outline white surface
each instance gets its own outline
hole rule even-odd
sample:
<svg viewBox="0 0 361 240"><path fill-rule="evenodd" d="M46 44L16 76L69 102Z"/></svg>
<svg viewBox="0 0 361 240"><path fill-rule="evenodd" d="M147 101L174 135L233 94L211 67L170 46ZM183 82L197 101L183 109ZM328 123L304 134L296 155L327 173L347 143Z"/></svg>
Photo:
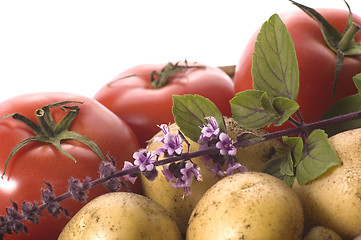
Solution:
<svg viewBox="0 0 361 240"><path fill-rule="evenodd" d="M128 68L143 63L163 63L182 60L195 61L215 66L236 64L249 37L257 28L273 14L298 8L286 0L184 0L180 1L166 0L106 0L102 1L86 0L64 0L60 1L48 0L14 0L10 1L0 0L0 101L23 93L45 91L61 91L77 93L91 97L105 84L119 73ZM347 8L342 0L300 0L299 2L310 7ZM347 0L355 14L361 15L361 0Z"/></svg>

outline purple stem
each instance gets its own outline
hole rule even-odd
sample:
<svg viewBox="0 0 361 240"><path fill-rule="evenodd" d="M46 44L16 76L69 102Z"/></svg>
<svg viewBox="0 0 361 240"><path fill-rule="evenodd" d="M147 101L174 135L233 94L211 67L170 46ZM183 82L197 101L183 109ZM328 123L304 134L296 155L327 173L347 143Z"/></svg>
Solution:
<svg viewBox="0 0 361 240"><path fill-rule="evenodd" d="M314 123L306 124L301 124L300 126L290 129L283 130L263 135L264 139L263 141L279 138L283 136L296 135L294 134L305 133L317 129L323 128L328 126L361 118L361 111L351 113L319 121ZM189 153L189 152L181 154L182 155L167 158L162 160L157 161L154 165L158 166L186 159L191 159L199 156L216 154L220 150L214 146L208 148L196 151ZM106 178L101 178L94 180L90 182L90 188L100 184L104 183L112 178L118 177L139 172L139 168L136 166L125 170L121 170L116 172L112 175ZM54 199L59 202L68 198L71 197L71 193L67 192ZM41 210L47 207L47 204L43 204L39 206L40 211ZM241 143L238 141L233 144L237 147L241 146Z"/></svg>

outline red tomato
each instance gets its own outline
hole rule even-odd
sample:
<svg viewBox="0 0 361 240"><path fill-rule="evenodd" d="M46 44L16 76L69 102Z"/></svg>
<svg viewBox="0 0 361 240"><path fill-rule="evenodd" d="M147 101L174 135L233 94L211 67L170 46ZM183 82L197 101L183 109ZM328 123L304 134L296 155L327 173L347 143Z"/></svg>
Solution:
<svg viewBox="0 0 361 240"><path fill-rule="evenodd" d="M344 97L357 93L357 90L352 80L353 76L361 72L361 56L349 57L345 56L338 83L335 98L332 97L333 92L334 72L336 58L336 54L328 47L316 22L300 10L298 11L286 13L280 16L289 31L294 43L299 65L300 88L297 100L300 106L299 110L305 122L308 123L317 121L321 119L323 113L329 109L335 102ZM252 56L257 35L259 31L258 30L250 40L243 53L237 66L234 79L235 89L235 93L248 89L253 89L253 85L251 73ZM334 9L317 9L317 11L329 21L336 29L342 33L345 31L349 11ZM292 127L287 123L278 128L273 126L268 130L272 131ZM355 37L355 42L361 42L361 32L358 32ZM361 18L353 14L353 18L356 23L361 24Z"/></svg>
<svg viewBox="0 0 361 240"><path fill-rule="evenodd" d="M67 192L69 176L83 181L87 175L94 180L99 178L98 168L101 161L100 157L87 146L75 140L65 140L61 145L64 150L68 152L77 160L77 164L50 144L38 143L31 143L18 151L11 159L5 173L4 179L0 180L0 215L5 215L5 207L11 206L10 199L18 204L19 208L23 201L36 201L41 205L41 188L45 189L44 180L53 186L56 196ZM131 160L134 152L138 150L139 146L134 134L126 124L108 109L93 99L73 94L61 93L39 93L19 96L8 100L0 104L0 116L16 113L22 114L37 123L34 113L36 109L52 103L68 100L84 101L84 104L77 104L80 109L79 114L68 129L86 137L96 143L105 155L108 153L116 159L117 167L122 169L124 160ZM50 215L47 211L43 210L44 217L40 217L40 224L34 224L24 220L30 235L22 234L6 235L4 239L8 240L12 239L43 240L56 239L64 226L69 220L62 213L58 219ZM0 119L0 150L1 173L4 168L4 164L11 150L24 139L34 136L33 132L25 124L11 118ZM84 204L72 199L66 199L60 203L73 216ZM105 193L109 192L104 185L99 185L89 190L88 200ZM61 109L50 109L55 122L59 122L65 115ZM134 191L140 193L140 183L129 187Z"/></svg>
<svg viewBox="0 0 361 240"><path fill-rule="evenodd" d="M168 84L160 88L152 89L150 76L153 71L159 71L167 65L163 64L154 65L154 64L136 66L127 70L115 77L113 81L98 91L94 98L111 110L131 127L135 133L140 143L144 148L146 141L150 139L160 130L157 125L170 123L174 122L172 111L172 95L195 94L201 95L213 101L223 114L227 116L231 115L229 100L234 97L233 87L233 82L231 78L221 70L215 67L205 66L201 64L193 64L188 63L189 66L199 66L195 68L189 68L173 75L169 79Z"/></svg>

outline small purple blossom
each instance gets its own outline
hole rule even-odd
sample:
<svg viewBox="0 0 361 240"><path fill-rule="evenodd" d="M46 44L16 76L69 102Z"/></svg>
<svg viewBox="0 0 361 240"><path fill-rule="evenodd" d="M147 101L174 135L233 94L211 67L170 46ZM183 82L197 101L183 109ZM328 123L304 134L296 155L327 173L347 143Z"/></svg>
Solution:
<svg viewBox="0 0 361 240"><path fill-rule="evenodd" d="M158 127L163 131L164 135L163 137L156 137L153 141L158 141L163 143L162 147L157 149L157 154L159 155L163 153L167 155L168 156L175 155L173 154L179 155L181 154L183 150L182 143L183 141L181 137L177 134L173 135L169 130L169 126L165 124L162 124Z"/></svg>
<svg viewBox="0 0 361 240"><path fill-rule="evenodd" d="M157 169L155 168L154 163L156 160L156 155L154 151L150 152L149 153L146 149L142 149L132 155L135 160L134 163L148 180L152 181L157 177L158 173Z"/></svg>
<svg viewBox="0 0 361 240"><path fill-rule="evenodd" d="M191 162L187 162L184 167L185 168L180 169L180 173L181 172L183 176L181 178L184 182L185 184L190 186L193 180L193 178L196 178L198 182L203 180L201 175L198 167L197 169L195 164Z"/></svg>
<svg viewBox="0 0 361 240"><path fill-rule="evenodd" d="M206 119L208 123L204 125L201 131L201 134L198 141L199 144L203 144L208 142L214 139L217 139L220 132L217 121L216 120L214 117L210 116L205 118Z"/></svg>
<svg viewBox="0 0 361 240"><path fill-rule="evenodd" d="M133 165L138 166L140 171L152 171L154 167L154 164L153 164L156 160L156 156L154 152L148 152L146 149L142 149L132 155L135 160Z"/></svg>
<svg viewBox="0 0 361 240"><path fill-rule="evenodd" d="M177 179L174 175L172 171L170 169L171 164L167 165L163 165L162 168L163 166L163 170L161 171L165 177L166 181L175 183L177 180Z"/></svg>
<svg viewBox="0 0 361 240"><path fill-rule="evenodd" d="M235 172L234 171L241 173L242 172L247 172L248 170L247 168L239 163L235 162L230 162L232 163L229 163L227 170L223 173L226 175L231 175Z"/></svg>
<svg viewBox="0 0 361 240"><path fill-rule="evenodd" d="M137 178L138 174L138 173L135 175L128 174L123 176L123 177L126 181L130 181L133 185L134 184ZM131 163L132 162L127 161L124 161L124 166L122 170L130 169L131 168L135 166Z"/></svg>
<svg viewBox="0 0 361 240"><path fill-rule="evenodd" d="M220 148L220 154L223 155L229 155L233 156L236 154L237 150L237 149L233 144L231 139L227 134L222 132L221 134L220 132L219 139L220 141L216 143L216 146L219 150Z"/></svg>
<svg viewBox="0 0 361 240"><path fill-rule="evenodd" d="M168 165L163 165L163 169L162 172L168 182L174 183L170 186L177 188L183 188L184 190L182 198L191 194L191 190L190 188L194 178L198 181L202 181L203 180L201 175L199 171L201 171L200 170L195 163L183 161L179 163L172 163Z"/></svg>
<svg viewBox="0 0 361 240"><path fill-rule="evenodd" d="M221 164L217 163L213 163L212 167L209 168L209 171L213 172L216 177L224 177L225 175L225 174L222 168Z"/></svg>

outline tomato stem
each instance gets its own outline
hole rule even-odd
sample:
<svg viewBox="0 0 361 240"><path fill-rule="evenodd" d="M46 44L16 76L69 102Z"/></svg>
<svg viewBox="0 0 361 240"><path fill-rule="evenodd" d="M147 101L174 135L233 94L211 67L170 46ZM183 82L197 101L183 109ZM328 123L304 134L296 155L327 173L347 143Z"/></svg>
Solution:
<svg viewBox="0 0 361 240"><path fill-rule="evenodd" d="M84 144L90 148L104 161L106 160L102 152L94 142L82 135L78 133L70 131L68 129L79 113L80 109L78 105L66 106L64 105L71 103L78 103L82 104L84 102L72 101L64 101L47 105L35 111L35 115L39 124L37 124L30 119L20 114L16 113L0 117L0 119L12 117L14 119L26 124L35 134L35 136L26 139L17 144L10 153L6 161L2 176L4 176L10 159L16 154L16 152L29 143L34 142L39 142L47 144L51 144L58 149L58 150L71 159L76 163L76 159L69 153L62 149L61 142L64 140L70 139L78 141ZM67 112L63 119L57 124L55 122L50 111L50 108L55 108L59 106L61 110Z"/></svg>
<svg viewBox="0 0 361 240"><path fill-rule="evenodd" d="M150 74L151 89L156 89L161 88L167 85L171 77L174 77L174 75L182 72L185 71L190 68L204 68L204 66L189 66L186 61L184 65L179 65L179 61L175 64L169 62L165 67L160 70L162 71L152 71Z"/></svg>
<svg viewBox="0 0 361 240"><path fill-rule="evenodd" d="M338 49L343 52L344 52L350 49L354 40L355 34L360 30L360 26L354 22L352 22L352 24L350 26L343 35L341 39L338 44Z"/></svg>

